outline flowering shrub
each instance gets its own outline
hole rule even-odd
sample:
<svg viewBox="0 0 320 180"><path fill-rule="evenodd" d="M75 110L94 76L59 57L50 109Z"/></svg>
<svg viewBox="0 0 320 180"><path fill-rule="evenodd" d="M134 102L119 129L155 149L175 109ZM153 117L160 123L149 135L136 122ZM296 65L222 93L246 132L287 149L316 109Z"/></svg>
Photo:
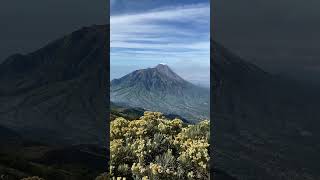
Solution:
<svg viewBox="0 0 320 180"><path fill-rule="evenodd" d="M203 121L195 125L188 125L184 123L179 119L170 120L165 118L162 113L156 112L145 112L143 116L139 119L130 121L120 117L117 118L111 122L110 135L111 146L110 149L111 156L110 165L110 170L109 174L112 179L121 179L162 180L168 179L172 180L179 179L209 179L209 169L208 165L209 159L209 121Z"/></svg>

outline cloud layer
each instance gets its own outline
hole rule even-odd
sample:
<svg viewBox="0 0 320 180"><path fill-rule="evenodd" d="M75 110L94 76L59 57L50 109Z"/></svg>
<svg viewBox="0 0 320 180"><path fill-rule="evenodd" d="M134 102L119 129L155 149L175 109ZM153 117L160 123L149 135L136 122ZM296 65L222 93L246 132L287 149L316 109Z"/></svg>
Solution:
<svg viewBox="0 0 320 180"><path fill-rule="evenodd" d="M203 81L204 76L208 81L209 79L210 35L209 31L210 23L210 5L207 3L199 3L181 6L167 7L162 7L157 9L153 9L145 12L115 15L111 16L110 20L111 26L110 38L111 54L111 65L121 66L121 64L141 64L141 66L148 66L163 62L173 66L183 76L191 73L182 69L191 69L187 67L194 67L193 79L198 79ZM207 72L203 72L203 67L207 67Z"/></svg>

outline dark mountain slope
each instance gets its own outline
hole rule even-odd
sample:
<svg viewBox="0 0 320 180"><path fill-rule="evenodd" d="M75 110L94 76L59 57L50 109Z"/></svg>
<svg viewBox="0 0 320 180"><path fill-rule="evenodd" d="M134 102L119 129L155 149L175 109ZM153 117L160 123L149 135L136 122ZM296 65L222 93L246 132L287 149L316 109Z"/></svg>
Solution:
<svg viewBox="0 0 320 180"><path fill-rule="evenodd" d="M29 138L36 140L54 143L64 143L68 144L87 143L96 143L104 145L105 139L106 126L105 99L101 98L105 96L106 79L105 75L106 63L106 46L108 39L106 26L93 26L80 29L32 53L25 55L14 55L10 57L0 65L0 125L10 128Z"/></svg>
<svg viewBox="0 0 320 180"><path fill-rule="evenodd" d="M216 117L220 115L226 118L234 117L240 121L234 123L239 128L243 125L246 127L250 126L255 129L259 128L278 131L281 130L288 130L291 128L299 128L300 130L317 131L316 126L320 124L317 120L320 116L316 107L320 104L320 97L317 91L314 87L301 84L292 80L273 75L265 72L256 66L242 60L218 44L213 43L215 58L213 62L213 75L215 83L214 105L216 108L214 109ZM258 117L259 121L256 120Z"/></svg>
<svg viewBox="0 0 320 180"><path fill-rule="evenodd" d="M320 101L316 90L309 87L287 79L275 76L265 72L259 68L243 60L218 44L212 41L212 50L214 54L212 61L213 65L212 76L214 80L212 101L213 111L213 120L214 128L213 133L215 148L214 167L225 171L238 179L319 179L319 169L316 163L320 161L319 150L319 133L318 133L320 114L317 110Z"/></svg>
<svg viewBox="0 0 320 180"><path fill-rule="evenodd" d="M176 114L181 116L192 122L195 122L202 119L209 118L209 90L207 89L196 86L186 81L175 73L166 65L160 64L153 68L137 70L119 79L116 79L111 82L111 101L133 107L139 107L147 110L158 111L168 114Z"/></svg>

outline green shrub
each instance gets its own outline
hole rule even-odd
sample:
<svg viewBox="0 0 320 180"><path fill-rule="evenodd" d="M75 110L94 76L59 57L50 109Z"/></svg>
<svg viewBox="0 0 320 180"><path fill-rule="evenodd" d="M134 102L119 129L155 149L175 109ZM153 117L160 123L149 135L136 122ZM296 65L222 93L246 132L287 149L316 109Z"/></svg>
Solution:
<svg viewBox="0 0 320 180"><path fill-rule="evenodd" d="M145 112L143 116L136 120L127 120L121 117L117 118L111 122L110 135L110 139L111 143L110 148L111 155L109 176L113 179L140 179L145 180L150 179L154 180L197 179L209 179L209 154L208 150L209 146L209 133L210 125L209 121L203 121L195 125L189 125L185 124L179 119L170 120L165 118L160 112Z"/></svg>

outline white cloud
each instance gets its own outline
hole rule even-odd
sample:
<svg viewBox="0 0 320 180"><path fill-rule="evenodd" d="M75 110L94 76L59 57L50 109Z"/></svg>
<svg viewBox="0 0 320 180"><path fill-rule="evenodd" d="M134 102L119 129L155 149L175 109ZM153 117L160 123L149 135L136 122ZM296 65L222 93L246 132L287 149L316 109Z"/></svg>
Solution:
<svg viewBox="0 0 320 180"><path fill-rule="evenodd" d="M208 4L197 4L193 5L158 9L147 12L136 14L130 14L111 16L110 22L111 24L111 48L142 48L161 49L165 50L174 48L179 49L184 48L196 50L202 50L209 51L209 29L207 29L202 32L197 29L197 25L201 27L205 26L209 28L208 21L204 26L202 20L207 18L209 22L210 10ZM180 26L176 24L182 22L194 26L191 28L186 28L183 24Z"/></svg>
<svg viewBox="0 0 320 180"><path fill-rule="evenodd" d="M195 61L203 66L209 66L210 48L209 30L210 24L210 8L209 4L194 4L192 5L174 7L169 7L148 11L141 13L114 15L110 17L111 32L110 30L111 61L116 60L140 60L142 61L149 60L161 62L165 59L166 63L176 61ZM204 75L198 75L199 79Z"/></svg>
<svg viewBox="0 0 320 180"><path fill-rule="evenodd" d="M210 15L210 8L208 4L197 4L193 5L189 5L176 7L170 7L152 10L147 12L135 14L127 14L123 15L111 16L111 23L114 24L123 24L134 23L132 24L138 23L155 22L153 21L159 20L187 22L205 22L200 18L209 17Z"/></svg>

